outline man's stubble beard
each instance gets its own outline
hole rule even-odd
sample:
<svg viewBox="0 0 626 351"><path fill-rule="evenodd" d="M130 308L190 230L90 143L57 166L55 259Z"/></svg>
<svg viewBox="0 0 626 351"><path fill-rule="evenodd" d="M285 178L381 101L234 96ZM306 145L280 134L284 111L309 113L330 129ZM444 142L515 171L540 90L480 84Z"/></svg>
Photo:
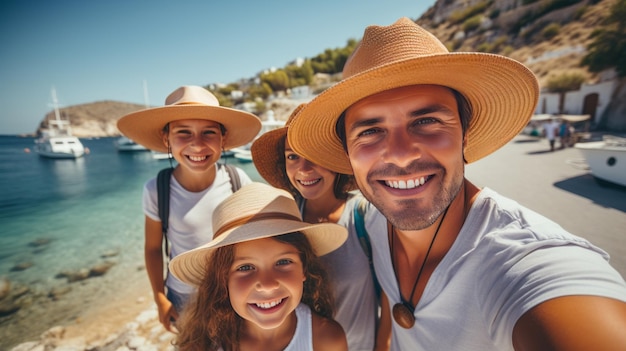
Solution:
<svg viewBox="0 0 626 351"><path fill-rule="evenodd" d="M442 183L448 174L444 168L443 176L439 178L442 191L433 198L431 204L420 204L425 199L411 199L401 200L395 203L402 209L394 211L382 199L389 195L385 194L377 194L376 190L371 193L361 190L365 198L373 204L387 219L394 227L400 230L421 230L432 226L448 207L458 194L462 187L464 176L463 166L460 171L455 173L452 177L452 183L446 188ZM376 181L370 181L370 174L367 178L368 186L371 182L376 183ZM369 187L369 189L376 189L375 187ZM364 187L358 186L362 189Z"/></svg>

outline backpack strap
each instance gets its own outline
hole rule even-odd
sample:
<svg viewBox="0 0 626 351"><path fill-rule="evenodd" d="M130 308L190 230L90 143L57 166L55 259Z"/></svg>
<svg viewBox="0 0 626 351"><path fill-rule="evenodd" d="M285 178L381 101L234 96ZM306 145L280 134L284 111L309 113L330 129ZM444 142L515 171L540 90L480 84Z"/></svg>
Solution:
<svg viewBox="0 0 626 351"><path fill-rule="evenodd" d="M381 288L376 276L374 267L373 263L371 243L370 244L369 236L366 230L364 220L366 207L367 203L366 199L361 198L358 204L354 208L355 229L356 229L358 239L361 246L368 259L377 297L380 298Z"/></svg>
<svg viewBox="0 0 626 351"><path fill-rule="evenodd" d="M161 225L163 240L163 253L169 260L169 244L167 238L167 233L169 222L169 207L170 185L170 179L174 168L171 167L160 170L157 176L157 189L158 209L159 217L161 220Z"/></svg>
<svg viewBox="0 0 626 351"><path fill-rule="evenodd" d="M238 171L237 171L236 167L230 164L224 164L224 166L229 176L231 185L231 189L233 193L234 193L241 188L241 182Z"/></svg>

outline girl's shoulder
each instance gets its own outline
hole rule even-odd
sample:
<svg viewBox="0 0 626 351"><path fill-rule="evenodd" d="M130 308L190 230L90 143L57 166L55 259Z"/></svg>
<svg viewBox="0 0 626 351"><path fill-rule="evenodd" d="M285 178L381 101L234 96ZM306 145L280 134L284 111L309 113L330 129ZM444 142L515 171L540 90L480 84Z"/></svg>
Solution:
<svg viewBox="0 0 626 351"><path fill-rule="evenodd" d="M320 316L315 313L311 313L312 322L313 344L314 350L344 351L348 350L347 340L343 329L337 321Z"/></svg>

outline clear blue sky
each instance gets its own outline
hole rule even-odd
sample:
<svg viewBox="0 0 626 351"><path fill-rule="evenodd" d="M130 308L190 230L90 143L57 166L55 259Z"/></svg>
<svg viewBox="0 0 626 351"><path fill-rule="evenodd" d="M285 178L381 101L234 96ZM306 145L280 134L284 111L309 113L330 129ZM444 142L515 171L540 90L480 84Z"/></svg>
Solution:
<svg viewBox="0 0 626 351"><path fill-rule="evenodd" d="M0 2L0 134L33 133L51 106L51 88L55 86L60 105L65 106L109 100L144 104L143 81L147 82L150 105L162 105L166 96L180 85L236 82L239 78L250 78L266 68L283 66L297 57L313 57L327 48L343 47L349 38L360 39L366 26L371 24L388 25L403 16L416 19L434 4L435 0L348 0L288 1L282 0L260 1L253 0L155 1L144 0L42 1L7 0Z"/></svg>

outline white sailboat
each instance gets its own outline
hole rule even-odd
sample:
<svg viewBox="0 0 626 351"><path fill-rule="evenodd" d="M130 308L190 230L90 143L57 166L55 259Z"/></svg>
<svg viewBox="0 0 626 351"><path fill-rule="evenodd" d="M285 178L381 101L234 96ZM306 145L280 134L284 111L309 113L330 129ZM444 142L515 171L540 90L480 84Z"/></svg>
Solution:
<svg viewBox="0 0 626 351"><path fill-rule="evenodd" d="M61 119L56 92L53 86L51 93L55 115L55 119L49 120L47 128L41 131L41 136L35 140L35 151L42 157L60 159L72 159L82 157L85 153L85 148L77 137L73 136L71 130L70 121Z"/></svg>

